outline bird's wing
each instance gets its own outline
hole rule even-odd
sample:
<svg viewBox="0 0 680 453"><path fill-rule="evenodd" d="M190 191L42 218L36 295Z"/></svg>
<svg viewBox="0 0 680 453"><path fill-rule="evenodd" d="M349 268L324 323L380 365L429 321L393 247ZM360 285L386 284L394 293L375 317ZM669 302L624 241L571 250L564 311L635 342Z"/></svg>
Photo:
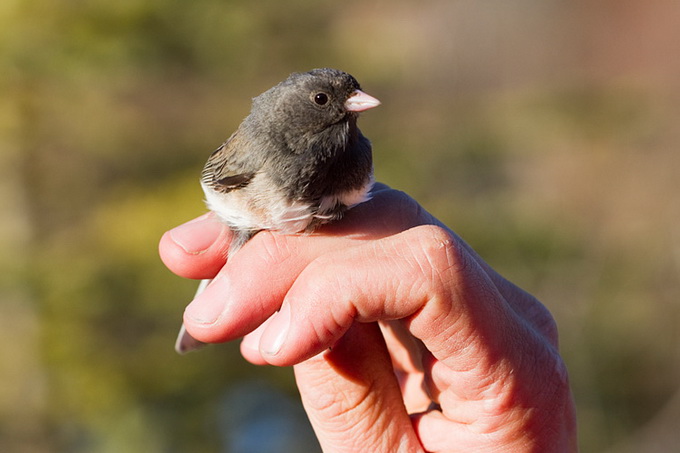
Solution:
<svg viewBox="0 0 680 453"><path fill-rule="evenodd" d="M222 145L211 154L202 172L201 180L203 184L218 192L225 193L244 187L252 180L257 172L261 168L261 164L255 156L249 155L248 150L242 147L249 145L239 139L238 130Z"/></svg>

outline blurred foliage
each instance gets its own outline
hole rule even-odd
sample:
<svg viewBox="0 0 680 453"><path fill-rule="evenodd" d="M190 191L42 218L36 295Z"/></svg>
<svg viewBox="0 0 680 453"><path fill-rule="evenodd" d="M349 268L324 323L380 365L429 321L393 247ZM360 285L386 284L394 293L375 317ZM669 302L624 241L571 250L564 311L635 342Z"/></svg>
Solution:
<svg viewBox="0 0 680 453"><path fill-rule="evenodd" d="M180 358L171 349L184 305L192 298L194 284L172 276L157 259L156 244L164 231L205 211L197 178L208 153L224 140L248 112L250 99L294 71L332 65L354 74L384 105L361 118L362 131L374 141L377 178L406 191L463 236L496 268L545 302L557 318L578 406L582 451L661 451L679 441L677 429L663 429L680 416L678 392L680 329L679 141L680 85L678 6L671 2L504 1L360 2L197 1L7 0L0 5L0 262L0 451L229 451L223 424L232 386L255 379L294 396L290 370L248 366L232 343Z"/></svg>

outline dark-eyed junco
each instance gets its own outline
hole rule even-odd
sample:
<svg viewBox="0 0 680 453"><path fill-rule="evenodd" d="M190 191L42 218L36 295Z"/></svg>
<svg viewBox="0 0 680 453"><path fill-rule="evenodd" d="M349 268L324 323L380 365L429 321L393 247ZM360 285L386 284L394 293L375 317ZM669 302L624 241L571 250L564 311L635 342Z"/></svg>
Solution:
<svg viewBox="0 0 680 453"><path fill-rule="evenodd" d="M346 210L368 199L373 180L371 145L357 127L358 112L378 106L380 102L362 91L355 77L338 70L326 68L290 75L287 79L253 99L251 111L227 141L211 154L202 172L201 184L206 196L207 206L234 231L229 253L230 257L259 230L272 230L290 234L311 231L320 224L339 219ZM183 353L199 348L204 344L190 336L182 325L175 347L177 352ZM210 283L209 279L199 285L198 294Z"/></svg>

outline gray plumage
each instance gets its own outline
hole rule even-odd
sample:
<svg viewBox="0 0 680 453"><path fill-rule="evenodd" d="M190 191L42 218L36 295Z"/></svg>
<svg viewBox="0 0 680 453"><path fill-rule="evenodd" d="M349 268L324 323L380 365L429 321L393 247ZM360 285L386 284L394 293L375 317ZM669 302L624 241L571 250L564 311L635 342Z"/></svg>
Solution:
<svg viewBox="0 0 680 453"><path fill-rule="evenodd" d="M234 232L229 255L233 254L259 230L273 230L289 234L312 230L324 223L339 219L346 210L368 199L373 180L371 144L357 128L358 112L380 105L378 101L360 90L359 83L349 74L333 69L326 68L293 74L287 79L253 99L251 111L227 141L211 154L201 174L201 184L206 196L206 203ZM185 353L204 345L187 334L183 325L176 344L178 353ZM199 286L198 295L210 282L206 281Z"/></svg>

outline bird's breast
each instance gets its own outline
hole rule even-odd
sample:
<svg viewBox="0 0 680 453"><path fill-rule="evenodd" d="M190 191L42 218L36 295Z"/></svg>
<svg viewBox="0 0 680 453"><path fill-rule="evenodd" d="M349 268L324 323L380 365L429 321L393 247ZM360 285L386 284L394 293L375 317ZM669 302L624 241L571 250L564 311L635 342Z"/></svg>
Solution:
<svg viewBox="0 0 680 453"><path fill-rule="evenodd" d="M264 173L258 173L246 187L225 193L216 192L207 186L203 185L208 208L216 213L220 219L236 230L252 231L265 230L275 230L290 234L304 231L313 220L313 208L311 204L289 198L284 191L278 189Z"/></svg>
<svg viewBox="0 0 680 453"><path fill-rule="evenodd" d="M315 201L295 199L290 196L263 173L258 173L246 187L223 193L215 191L204 183L203 188L208 208L216 213L220 219L234 229L245 231L273 230L288 234L297 233L310 230L310 226L314 226L339 218L345 210L370 199L369 192L373 184L373 178L368 179L365 185L360 188L325 195Z"/></svg>

